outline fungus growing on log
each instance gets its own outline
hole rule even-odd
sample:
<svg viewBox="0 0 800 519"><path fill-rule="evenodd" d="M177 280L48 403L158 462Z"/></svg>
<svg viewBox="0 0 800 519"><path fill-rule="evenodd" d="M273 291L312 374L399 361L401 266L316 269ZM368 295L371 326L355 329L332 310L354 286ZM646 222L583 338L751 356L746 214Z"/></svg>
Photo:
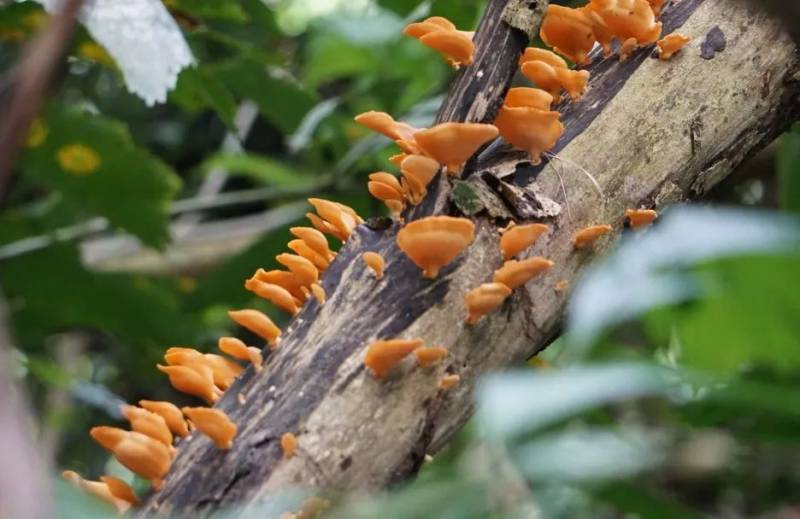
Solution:
<svg viewBox="0 0 800 519"><path fill-rule="evenodd" d="M460 376L456 374L451 374L443 377L439 380L437 385L438 389L443 390L441 391L446 391L458 384L460 380Z"/></svg>
<svg viewBox="0 0 800 519"><path fill-rule="evenodd" d="M581 11L587 16L591 23L595 38L602 48L604 57L607 58L611 56L613 52L613 42L616 38L616 37L600 16L594 11L591 2L585 6L577 9Z"/></svg>
<svg viewBox="0 0 800 519"><path fill-rule="evenodd" d="M314 228L300 226L302 227L294 227L290 228L291 234L306 243L309 248L329 262L337 255L329 248L328 242L324 234Z"/></svg>
<svg viewBox="0 0 800 519"><path fill-rule="evenodd" d="M362 254L362 258L368 267L374 271L376 279L378 280L382 279L385 266L385 261L381 255L375 252L369 251Z"/></svg>
<svg viewBox="0 0 800 519"><path fill-rule="evenodd" d="M219 350L238 359L250 362L253 366L255 371L258 372L262 369L263 357L260 349L255 347L249 346L239 339L234 337L221 337L218 341L218 346Z"/></svg>
<svg viewBox="0 0 800 519"><path fill-rule="evenodd" d="M534 108L545 111L549 111L554 100L554 96L544 90L538 88L522 87L510 88L504 100L504 105L510 107L525 107Z"/></svg>
<svg viewBox="0 0 800 519"><path fill-rule="evenodd" d="M620 50L620 59L624 60L637 46L656 42L661 34L662 24L655 21L655 15L651 6L646 0L591 0L590 9L601 18L611 33L623 43Z"/></svg>
<svg viewBox="0 0 800 519"><path fill-rule="evenodd" d="M601 225L598 225L587 227L578 231L573 235L572 240L575 248L580 249L585 248L593 244L598 239L612 230L612 226L605 224Z"/></svg>
<svg viewBox="0 0 800 519"><path fill-rule="evenodd" d="M403 161L400 166L403 176L401 189L406 198L414 205L418 205L423 200L427 193L427 187L433 179L440 168L439 162L423 155L409 154Z"/></svg>
<svg viewBox="0 0 800 519"><path fill-rule="evenodd" d="M673 33L656 42L658 50L659 58L664 61L669 60L687 44L691 41L691 38L682 34L677 33Z"/></svg>
<svg viewBox="0 0 800 519"><path fill-rule="evenodd" d="M563 279L559 281L554 285L554 290L557 292L561 292L566 291L569 287L569 281L565 279Z"/></svg>
<svg viewBox="0 0 800 519"><path fill-rule="evenodd" d="M398 179L392 174L385 172L377 172L369 175L368 188L369 193L375 198L384 202L393 214L399 213L404 205L405 197L403 188ZM395 210L399 208L400 211Z"/></svg>
<svg viewBox="0 0 800 519"><path fill-rule="evenodd" d="M253 278L249 278L244 282L244 287L258 296L269 301L279 308L293 315L297 314L300 310L295 299L289 291L278 285L264 282Z"/></svg>
<svg viewBox="0 0 800 519"><path fill-rule="evenodd" d="M187 436L189 432L187 425L179 408L170 402L161 401L140 400L138 405L162 417L172 433L178 436L183 437Z"/></svg>
<svg viewBox="0 0 800 519"><path fill-rule="evenodd" d="M202 398L209 404L213 404L220 398L222 391L214 384L212 370L206 366L199 366L189 367L180 365L170 366L156 365L159 370L168 375L171 384L176 390Z"/></svg>
<svg viewBox="0 0 800 519"><path fill-rule="evenodd" d="M203 368L207 368L211 371L213 383L220 389L224 391L232 384L236 377L240 375L242 371L242 367L221 356L213 354L203 354L198 351L191 348L175 347L170 347L166 352L164 356L166 362L170 365L178 365L188 367L203 374L204 372Z"/></svg>
<svg viewBox="0 0 800 519"><path fill-rule="evenodd" d="M523 74L540 88L552 95L555 101L560 101L560 92L563 87L574 101L580 99L586 88L590 75L589 71L569 69L565 61L555 54L544 49L529 47L525 52L520 60L520 69ZM505 104L509 106L516 106L510 103L507 95ZM539 109L549 110L550 106L545 107Z"/></svg>
<svg viewBox="0 0 800 519"><path fill-rule="evenodd" d="M516 225L512 221L505 229L501 230L500 247L504 260L508 260L527 249L535 243L537 239L549 229L549 226L542 224L530 224Z"/></svg>
<svg viewBox="0 0 800 519"><path fill-rule="evenodd" d="M70 470L66 470L61 473L63 478L75 487L88 493L113 506L119 514L123 514L138 503L138 499L129 485L123 481L117 478L109 476L102 476L100 481L93 481L84 479L76 472Z"/></svg>
<svg viewBox="0 0 800 519"><path fill-rule="evenodd" d="M435 126L429 129L419 131L414 136L416 142L425 154L431 157L447 168L449 174L456 174L464 163L483 145L498 136L498 129L492 124L447 122Z"/></svg>
<svg viewBox="0 0 800 519"><path fill-rule="evenodd" d="M296 451L298 444L297 438L293 433L287 432L282 435L280 440L283 453L283 457L286 459L293 457Z"/></svg>
<svg viewBox="0 0 800 519"><path fill-rule="evenodd" d="M494 283L484 283L468 292L465 297L465 301L468 313L466 321L470 325L474 324L482 317L492 312L501 306L503 302L512 292L511 288L502 283L492 282Z"/></svg>
<svg viewBox="0 0 800 519"><path fill-rule="evenodd" d="M249 309L243 310L234 310L228 311L228 314L233 321L254 333L264 339L269 343L271 350L274 350L278 344L281 331L272 321L268 316L256 310Z"/></svg>
<svg viewBox="0 0 800 519"><path fill-rule="evenodd" d="M236 435L237 431L237 426L229 419L225 413L218 409L205 407L183 407L182 411L189 419L196 429L210 438L217 447L222 450L229 450Z"/></svg>
<svg viewBox="0 0 800 519"><path fill-rule="evenodd" d="M326 294L324 288L318 283L312 284L310 289L312 294L313 294L319 305L323 305L326 300Z"/></svg>
<svg viewBox="0 0 800 519"><path fill-rule="evenodd" d="M389 113L374 111L369 111L358 115L354 118L355 122L364 126L371 130L381 134L389 138L393 141L401 140L402 141L413 141L413 135L420 130L405 123L395 121Z"/></svg>
<svg viewBox="0 0 800 519"><path fill-rule="evenodd" d="M378 341L371 343L368 347L364 362L365 366L371 371L376 378L381 379L388 375L392 368L424 343L422 339L405 340L399 339L394 340Z"/></svg>
<svg viewBox="0 0 800 519"><path fill-rule="evenodd" d="M302 289L303 286L293 273L281 270L274 270L266 271L262 269L258 269L252 278L263 282L277 285L282 287L288 291L293 297L301 302L305 301L305 295Z"/></svg>
<svg viewBox="0 0 800 519"><path fill-rule="evenodd" d="M433 216L411 222L400 230L397 235L397 243L400 249L419 267L423 270L423 276L427 278L435 278L441 269L455 259L474 239L474 225L469 219L444 216Z"/></svg>
<svg viewBox="0 0 800 519"><path fill-rule="evenodd" d="M531 163L537 165L541 163L541 154L554 146L564 131L564 126L559 120L560 115L559 111L546 111L530 107L512 107L504 105L500 110L496 119L495 124L499 130L501 136L512 145L529 153Z"/></svg>
<svg viewBox="0 0 800 519"><path fill-rule="evenodd" d="M101 426L90 429L90 434L94 440L111 452L120 463L133 472L150 481L152 487L157 490L161 486L163 477L169 470L171 459L169 450L164 444L145 435L134 431L126 431L115 427Z"/></svg>
<svg viewBox="0 0 800 519"><path fill-rule="evenodd" d="M650 5L653 12L656 17L660 16L663 5L665 2L665 0L647 0Z"/></svg>
<svg viewBox="0 0 800 519"><path fill-rule="evenodd" d="M329 260L316 252L304 241L300 239L295 239L288 242L287 247L296 254L310 261L315 268L321 273L324 273L329 264Z"/></svg>
<svg viewBox="0 0 800 519"><path fill-rule="evenodd" d="M527 282L551 267L554 263L546 258L538 257L533 257L521 261L513 260L506 261L501 268L495 271L493 281L497 283L501 283L513 290L523 285Z"/></svg>
<svg viewBox="0 0 800 519"><path fill-rule="evenodd" d="M287 267L296 277L302 286L309 287L319 280L319 271L311 261L301 256L294 254L283 253L276 256L276 260L281 264Z"/></svg>
<svg viewBox="0 0 800 519"><path fill-rule="evenodd" d="M418 365L423 368L431 366L447 356L449 353L446 348L439 346L426 347L422 346L414 350Z"/></svg>
<svg viewBox="0 0 800 519"><path fill-rule="evenodd" d="M352 208L339 203L317 198L309 198L308 202L315 208L320 222L309 216L313 226L322 232L328 232L336 236L345 241L358 224L364 223L363 221ZM324 228L320 229L321 224Z"/></svg>
<svg viewBox="0 0 800 519"><path fill-rule="evenodd" d="M594 45L595 38L591 22L583 11L550 3L540 28L540 36L543 42L551 47L559 54L580 65L587 65L590 60L588 56Z"/></svg>
<svg viewBox="0 0 800 519"><path fill-rule="evenodd" d="M449 64L457 69L462 65L471 65L474 57L474 45L472 41L473 33L471 32L457 30L454 24L445 18L436 16L428 18L422 22L408 24L403 31L404 34L418 39L425 45L441 53Z"/></svg>
<svg viewBox="0 0 800 519"><path fill-rule="evenodd" d="M172 434L164 419L159 415L148 410L130 405L120 405L120 410L123 416L129 421L132 430L146 435L162 443L172 449Z"/></svg>

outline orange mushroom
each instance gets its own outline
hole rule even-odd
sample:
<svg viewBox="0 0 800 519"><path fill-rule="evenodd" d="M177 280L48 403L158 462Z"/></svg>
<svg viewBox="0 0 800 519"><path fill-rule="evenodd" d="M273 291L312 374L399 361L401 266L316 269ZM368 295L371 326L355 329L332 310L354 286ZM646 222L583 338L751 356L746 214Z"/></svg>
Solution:
<svg viewBox="0 0 800 519"><path fill-rule="evenodd" d="M352 208L339 203L317 198L309 198L308 201L315 209L317 213L329 227L333 229L338 236L343 236L345 241L358 224L364 223L363 221ZM312 222L313 226L322 232L326 232L319 228L312 218Z"/></svg>
<svg viewBox="0 0 800 519"><path fill-rule="evenodd" d="M181 410L191 421L195 428L210 438L217 447L222 450L229 450L232 445L233 440L237 432L237 426L228 417L225 413L218 409L205 407L183 407Z"/></svg>
<svg viewBox="0 0 800 519"><path fill-rule="evenodd" d="M415 140L424 153L447 167L449 173L454 174L458 172L463 164L483 145L498 136L498 129L493 125L489 124L448 122L437 125L429 129L419 131L415 135Z"/></svg>
<svg viewBox="0 0 800 519"><path fill-rule="evenodd" d="M440 169L440 164L435 160L421 155L413 154L409 154L402 162L400 168L403 175L402 187L402 191L412 204L417 205L423 200L427 193L427 187Z"/></svg>
<svg viewBox="0 0 800 519"><path fill-rule="evenodd" d="M90 434L98 443L111 452L122 465L149 481L154 489L159 489L162 483L162 478L169 470L171 459L169 449L164 444L145 435L134 431L127 431L114 427L103 426L91 428Z"/></svg>
<svg viewBox="0 0 800 519"><path fill-rule="evenodd" d="M561 292L566 291L569 287L569 281L565 279L563 279L559 281L554 285L554 290L557 292Z"/></svg>
<svg viewBox="0 0 800 519"><path fill-rule="evenodd" d="M120 409L124 417L130 422L132 430L146 435L158 441L171 448L173 439L172 434L164 419L159 415L148 410L130 405L121 405Z"/></svg>
<svg viewBox="0 0 800 519"><path fill-rule="evenodd" d="M307 244L309 248L313 250L317 254L330 262L336 255L330 248L327 240L324 234L314 228L300 226L302 227L294 227L290 228L290 232L295 236Z"/></svg>
<svg viewBox="0 0 800 519"><path fill-rule="evenodd" d="M439 346L426 347L422 346L415 349L414 353L416 357L417 363L420 367L428 367L436 363L440 360L446 357L449 353L446 348Z"/></svg>
<svg viewBox="0 0 800 519"><path fill-rule="evenodd" d="M540 257L533 257L521 261L513 260L506 261L501 268L495 271L493 281L497 283L501 283L512 289L518 288L551 267L554 263L547 259Z"/></svg>
<svg viewBox="0 0 800 519"><path fill-rule="evenodd" d="M442 30L449 30L453 31L457 30L454 24L444 17L434 16L435 17L430 17L422 22L411 23L404 28L403 34L416 38L419 38L431 32Z"/></svg>
<svg viewBox="0 0 800 519"><path fill-rule="evenodd" d="M673 55L677 53L687 44L691 41L691 38L682 34L677 33L673 33L656 42L660 59L665 61L671 59Z"/></svg>
<svg viewBox="0 0 800 519"><path fill-rule="evenodd" d="M623 42L620 51L620 59L624 60L637 46L656 42L661 34L662 26L661 22L656 22L652 7L647 0L591 0L591 10L600 17L613 35Z"/></svg>
<svg viewBox="0 0 800 519"><path fill-rule="evenodd" d="M219 350L237 359L250 362L253 366L256 372L262 371L263 357L260 349L252 346L248 346L242 341L234 337L221 337L218 341L218 346Z"/></svg>
<svg viewBox="0 0 800 519"><path fill-rule="evenodd" d="M329 264L329 260L316 252L304 241L300 239L289 240L287 245L289 249L293 251L296 254L310 261L319 272L322 273L326 270Z"/></svg>
<svg viewBox="0 0 800 519"><path fill-rule="evenodd" d="M625 215L629 222L630 227L634 230L644 228L650 225L658 216L657 211L646 209L626 209Z"/></svg>
<svg viewBox="0 0 800 519"><path fill-rule="evenodd" d="M595 37L592 27L592 23L583 11L553 4L549 4L540 28L540 36L544 43L553 48L555 52L564 56L579 65L587 65L590 60L588 56L595 43Z"/></svg>
<svg viewBox="0 0 800 519"><path fill-rule="evenodd" d="M512 145L529 153L531 163L537 165L541 163L541 154L553 148L564 131L564 126L559 120L560 113L556 111L543 111L535 108L523 107L513 107L503 106L500 110L495 123L502 137Z"/></svg>
<svg viewBox="0 0 800 519"><path fill-rule="evenodd" d="M422 44L435 50L442 54L450 65L457 69L461 66L468 66L473 63L475 46L470 35L464 32L458 31L440 30L423 35L419 39Z"/></svg>
<svg viewBox="0 0 800 519"><path fill-rule="evenodd" d="M162 401L139 400L139 406L152 412L157 414L162 417L172 433L178 436L184 437L188 435L189 431L187 425L179 408L170 402Z"/></svg>
<svg viewBox="0 0 800 519"><path fill-rule="evenodd" d="M220 398L222 391L214 384L212 371L209 367L202 365L190 367L180 365L170 366L156 365L159 370L168 375L171 384L176 390L202 398L210 404L214 403Z"/></svg>
<svg viewBox="0 0 800 519"><path fill-rule="evenodd" d="M119 514L124 514L133 506L138 503L138 499L129 485L123 481L110 476L105 476L101 477L101 481L93 481L84 479L76 472L70 470L66 470L61 473L63 478L75 487L88 493L113 506Z"/></svg>
<svg viewBox="0 0 800 519"><path fill-rule="evenodd" d="M660 16L663 5L664 4L666 0L648 0L653 12L656 17Z"/></svg>
<svg viewBox="0 0 800 519"><path fill-rule="evenodd" d="M306 217L310 220L314 228L323 233L331 235L342 241L346 241L349 236L349 233L344 233L325 220L313 213L306 213Z"/></svg>
<svg viewBox="0 0 800 519"><path fill-rule="evenodd" d="M456 374L451 374L445 376L440 379L437 385L438 389L443 390L441 391L446 391L458 384L460 380L460 376Z"/></svg>
<svg viewBox="0 0 800 519"><path fill-rule="evenodd" d="M198 351L191 348L175 347L170 347L165 353L164 357L168 365L181 365L197 370L200 374L204 374L202 368L207 368L211 370L213 382L216 386L222 390L226 389L232 384L236 377L240 375L243 370L240 366L218 355L210 354L203 354Z"/></svg>
<svg viewBox="0 0 800 519"><path fill-rule="evenodd" d="M584 70L572 70L568 68L566 62L555 54L544 49L529 47L520 59L520 69L525 76L539 87L552 95L555 101L560 100L560 89L565 88L573 100L578 100L585 90L590 76L589 72ZM505 104L509 106L531 106L529 105L513 105L509 103L507 98ZM537 106L543 110L550 110L549 106Z"/></svg>
<svg viewBox="0 0 800 519"><path fill-rule="evenodd" d="M357 123L362 125L375 132L380 133L394 141L400 140L413 142L413 135L420 130L405 123L395 121L389 113L374 111L369 111L358 115L354 119Z"/></svg>
<svg viewBox="0 0 800 519"><path fill-rule="evenodd" d="M415 350L423 344L423 339L406 340L396 339L395 340L377 341L370 344L367 350L364 363L367 368L371 370L374 376L379 379L384 378L391 370L396 365Z"/></svg>
<svg viewBox="0 0 800 519"><path fill-rule="evenodd" d="M276 256L277 261L288 268L297 278L302 285L308 287L319 280L319 271L309 260L301 256L293 254L283 253Z"/></svg>
<svg viewBox="0 0 800 519"><path fill-rule="evenodd" d="M324 289L319 283L315 283L311 285L311 291L317 301L319 305L324 305L326 298L326 294Z"/></svg>
<svg viewBox="0 0 800 519"><path fill-rule="evenodd" d="M434 216L425 218L409 223L398 232L397 243L400 249L419 267L423 270L423 276L427 278L435 278L441 269L455 259L474 239L474 225L469 219L444 216Z"/></svg>
<svg viewBox="0 0 800 519"><path fill-rule="evenodd" d="M540 224L532 224L516 225L512 221L505 229L501 231L502 235L500 239L500 248L503 254L504 260L508 260L527 249L535 243L537 239L549 229L548 225Z"/></svg>
<svg viewBox="0 0 800 519"><path fill-rule="evenodd" d="M466 321L469 324L475 324L482 317L492 312L501 306L504 300L510 295L512 291L509 287L502 283L492 282L494 283L484 283L468 292L465 298L468 313Z"/></svg>
<svg viewBox="0 0 800 519"><path fill-rule="evenodd" d="M370 251L363 253L362 258L368 267L374 271L376 279L382 279L385 266L385 262L382 256L375 252Z"/></svg>
<svg viewBox="0 0 800 519"><path fill-rule="evenodd" d="M298 444L297 438L293 433L287 432L282 435L280 440L283 453L283 457L286 459L293 457L296 451Z"/></svg>
<svg viewBox="0 0 800 519"><path fill-rule="evenodd" d="M296 299L302 303L306 297L302 290L303 286L293 273L281 270L275 270L265 271L262 269L258 269L252 278L263 282L277 285L282 287L288 291Z"/></svg>
<svg viewBox="0 0 800 519"><path fill-rule="evenodd" d="M609 225L604 224L602 225L590 226L580 230L575 233L572 238L572 242L577 249L585 248L591 245L602 236L610 232L613 228Z"/></svg>
<svg viewBox="0 0 800 519"><path fill-rule="evenodd" d="M278 285L264 282L253 278L245 280L244 287L260 297L269 301L279 308L295 316L300 310L295 299L288 290Z"/></svg>
<svg viewBox="0 0 800 519"><path fill-rule="evenodd" d="M247 309L245 310L231 311L227 312L231 319L240 325L266 340L269 344L271 350L274 350L278 344L281 331L266 315L256 310Z"/></svg>
<svg viewBox="0 0 800 519"><path fill-rule="evenodd" d="M591 23L595 38L602 48L604 57L606 58L610 57L613 52L612 42L617 38L602 18L595 12L591 3L590 3L585 6L577 9L581 11L587 16Z"/></svg>
<svg viewBox="0 0 800 519"><path fill-rule="evenodd" d="M509 107L525 107L534 108L545 111L549 111L554 100L554 96L544 90L539 88L519 87L509 89L503 104Z"/></svg>
<svg viewBox="0 0 800 519"><path fill-rule="evenodd" d="M376 199L383 201L392 200L402 202L404 201L403 189L398 178L388 172L377 172L369 175L368 190Z"/></svg>

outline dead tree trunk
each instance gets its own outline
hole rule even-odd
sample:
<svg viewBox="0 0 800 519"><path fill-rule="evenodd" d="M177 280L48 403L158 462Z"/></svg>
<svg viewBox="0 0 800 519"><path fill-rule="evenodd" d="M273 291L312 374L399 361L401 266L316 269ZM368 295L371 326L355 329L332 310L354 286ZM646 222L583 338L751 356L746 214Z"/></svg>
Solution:
<svg viewBox="0 0 800 519"><path fill-rule="evenodd" d="M285 331L281 345L258 376L249 371L229 390L219 405L239 426L238 436L230 452L217 451L206 438L196 435L183 442L163 490L148 499L143 510L168 515L178 509L207 510L234 503L246 504L288 485L343 489L382 487L415 474L425 454L437 451L471 414L471 392L479 375L529 358L558 335L567 295L552 290L557 280L574 280L593 258L612 245L612 237L592 251L574 251L569 238L576 229L595 223L611 223L620 234L626 207L651 207L661 210L675 202L701 197L741 162L786 129L798 117L799 69L795 46L779 22L747 3L712 0L684 0L669 7L663 17L665 34L678 30L694 40L670 63L652 59L650 50L641 50L625 63L596 57L589 92L581 101L561 107L567 129L556 150L561 159L533 168L521 154L495 143L467 166L461 182L440 179L425 203L414 210L410 218L437 213L467 213L477 224L477 238L467 251L434 280L422 279L420 272L395 246L396 225L378 221L359 227L322 279L329 299L322 307L311 301ZM492 0L477 33L477 63L459 73L440 114L440 120L492 121L513 76L519 54L528 41L524 31L547 1ZM530 253L553 259L554 267L508 299L502 309L470 327L465 325L464 293L489 278L500 263L496 226L508 219L546 221L552 227ZM418 338L451 350L447 362L434 369L401 369L389 380L377 381L362 367L365 348L373 339ZM366 249L382 253L388 262L385 278L377 283L359 258ZM279 439L287 431L297 435L301 454L283 461ZM437 391L436 382L446 372L460 374L461 384L447 392ZM594 174L605 196L601 196L576 165ZM244 405L236 400L239 393L247 397Z"/></svg>

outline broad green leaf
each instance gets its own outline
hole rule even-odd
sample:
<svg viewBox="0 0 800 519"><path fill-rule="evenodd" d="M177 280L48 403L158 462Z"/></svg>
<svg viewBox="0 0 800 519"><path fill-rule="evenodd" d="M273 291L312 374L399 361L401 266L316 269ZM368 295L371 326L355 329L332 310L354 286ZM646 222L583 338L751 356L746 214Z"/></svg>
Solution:
<svg viewBox="0 0 800 519"><path fill-rule="evenodd" d="M169 205L180 187L180 180L167 165L134 144L125 126L119 122L100 116L69 109L54 109L49 111L46 118L34 124L29 145L22 157L21 165L28 181L45 185L61 193L67 203L87 213L104 216L115 226L130 232L149 245L159 247L169 240L168 227Z"/></svg>
<svg viewBox="0 0 800 519"><path fill-rule="evenodd" d="M184 68L179 77L176 87L170 94L170 100L176 103L189 112L197 112L205 108L213 109L217 114L229 127L233 127L237 106L236 99L224 83L220 80L206 66Z"/></svg>
<svg viewBox="0 0 800 519"><path fill-rule="evenodd" d="M216 19L239 22L244 22L248 20L247 15L237 0L227 0L223 1L215 0L165 0L165 4L171 9L208 19Z"/></svg>
<svg viewBox="0 0 800 519"><path fill-rule="evenodd" d="M702 516L666 495L661 495L653 492L639 484L619 481L603 484L593 492L595 497L601 501L607 502L622 512L631 516L645 517L649 519L694 519Z"/></svg>
<svg viewBox="0 0 800 519"><path fill-rule="evenodd" d="M283 188L300 187L310 185L315 180L312 176L298 172L278 161L270 158L252 153L219 153L209 157L200 167L202 171L207 172L213 169L220 168L234 175L238 174L247 176L258 182Z"/></svg>
<svg viewBox="0 0 800 519"><path fill-rule="evenodd" d="M374 50L368 47L354 44L339 36L331 34L324 34L314 38L310 43L307 52L308 56L306 66L305 81L312 87L316 87L323 83L337 79L360 75L370 74L379 68L380 60Z"/></svg>
<svg viewBox="0 0 800 519"><path fill-rule="evenodd" d="M798 127L783 136L777 158L777 168L779 184L779 192L781 208L787 211L800 212L800 127Z"/></svg>

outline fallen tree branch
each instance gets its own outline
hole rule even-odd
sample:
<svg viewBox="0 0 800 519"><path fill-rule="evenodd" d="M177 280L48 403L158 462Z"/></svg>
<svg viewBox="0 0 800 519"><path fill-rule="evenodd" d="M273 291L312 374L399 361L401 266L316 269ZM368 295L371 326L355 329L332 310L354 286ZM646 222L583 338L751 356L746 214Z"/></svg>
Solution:
<svg viewBox="0 0 800 519"><path fill-rule="evenodd" d="M415 474L425 455L439 449L471 415L471 392L479 375L518 362L540 351L558 333L567 296L552 289L559 280L574 281L586 265L612 245L613 237L598 243L594 250L574 251L569 238L578 228L597 223L611 223L619 236L625 208L645 206L660 210L679 201L701 197L742 161L782 133L800 114L797 51L777 20L745 3L684 0L668 8L663 18L666 33L679 29L694 40L679 56L666 63L650 58L650 50L641 50L625 63L596 58L590 90L581 101L561 107L567 129L557 148L558 160L533 168L520 153L493 144L466 168L469 180L456 185L468 198L454 205L450 182L441 178L434 193L408 217L461 210L473 214L477 237L466 253L433 280L422 279L420 272L395 246L396 224L361 225L342 249L322 281L329 298L323 307L310 302L285 330L280 348L270 356L259 376L248 370L218 404L240 427L231 451L217 451L207 439L195 435L182 445L163 489L146 500L143 511L169 515L180 509L207 511L228 505L252 503L289 485L344 489L384 487ZM493 0L478 31L476 65L461 72L440 114L439 120L490 121L510 81L526 37L497 18L508 1ZM555 266L507 300L503 308L471 327L465 325L464 293L488 279L500 264L496 225L508 218L538 213L550 214L551 231L540 239L531 253L553 259ZM400 369L388 380L378 381L363 369L364 349L373 339L423 337L427 344L444 345L451 353L444 364L432 369ZM382 253L388 262L384 280L377 282L359 258L366 249ZM284 461L278 440L284 432L293 432L299 440L300 455ZM700 46L713 28L714 38L725 37L726 48L707 59L700 56ZM459 373L461 384L446 392L437 390L436 381L445 373ZM604 195L600 195L584 171L596 179ZM471 86L488 74L495 79ZM522 2L541 7L545 2Z"/></svg>

